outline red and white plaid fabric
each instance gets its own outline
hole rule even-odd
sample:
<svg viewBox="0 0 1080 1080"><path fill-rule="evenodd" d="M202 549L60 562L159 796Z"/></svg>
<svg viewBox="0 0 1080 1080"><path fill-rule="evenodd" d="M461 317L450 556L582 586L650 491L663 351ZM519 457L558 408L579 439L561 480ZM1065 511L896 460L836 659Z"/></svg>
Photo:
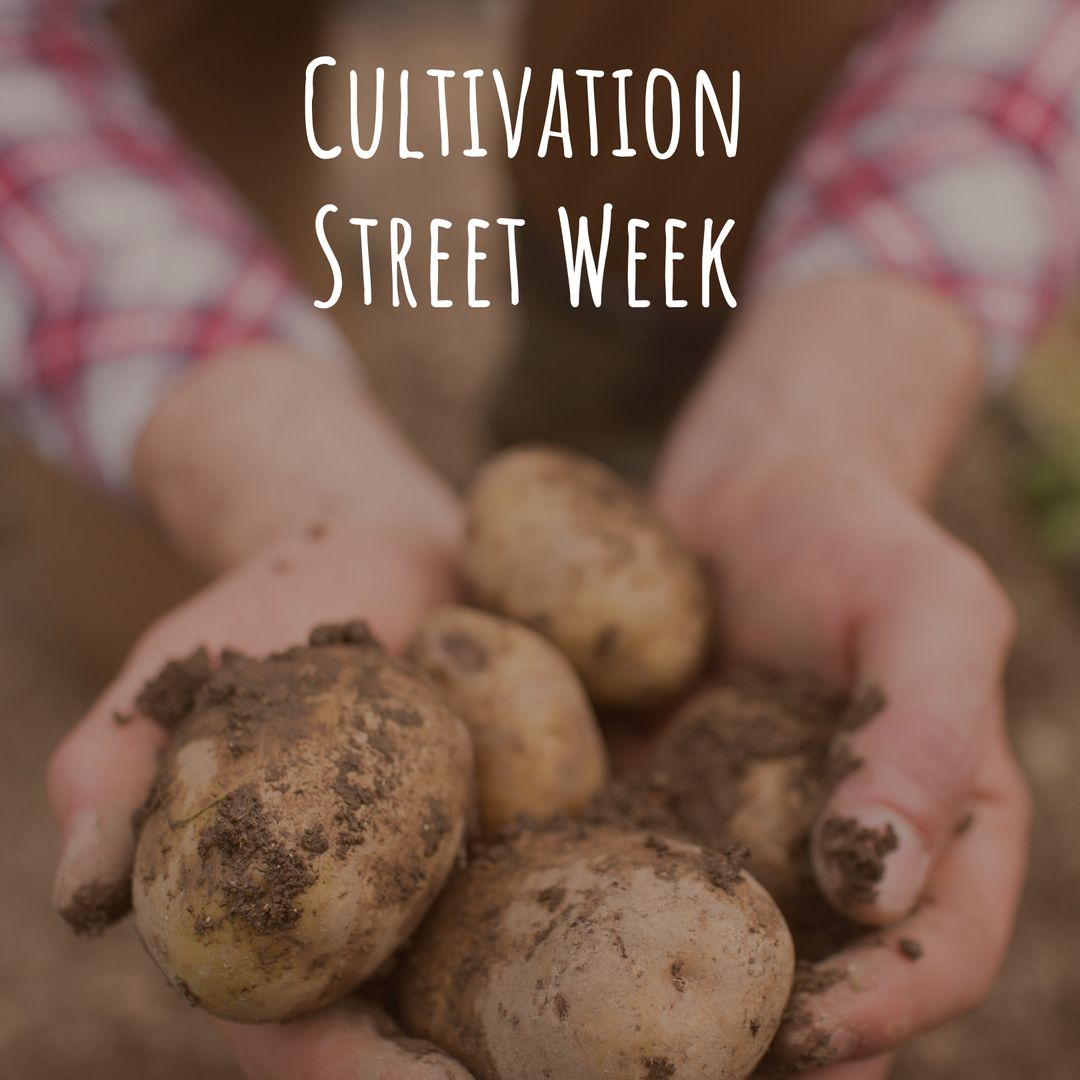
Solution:
<svg viewBox="0 0 1080 1080"><path fill-rule="evenodd" d="M926 283L958 299L985 331L989 378L1000 386L1015 369L1028 345L1060 303L1080 268L1080 0L900 0L875 34L859 48L797 156L764 221L752 279L758 289L866 269L890 270Z"/></svg>
<svg viewBox="0 0 1080 1080"><path fill-rule="evenodd" d="M293 341L316 355L343 357L348 351L330 322L295 285L287 268L251 218L207 166L190 153L153 106L103 20L85 0L0 0L0 400L15 423L45 455L116 491L128 488L134 440L165 389L189 364L226 347L266 338Z"/></svg>
<svg viewBox="0 0 1080 1080"><path fill-rule="evenodd" d="M133 71L89 3L73 0L0 0L0 402L44 453L119 491L128 487L134 439L167 386L187 365L224 347L267 337L296 342L312 353L340 357L348 353L326 314L315 311L249 217L206 166L193 158L148 101ZM753 280L757 289L877 267L915 278L955 296L985 329L991 376L1001 382L1068 289L1080 258L1080 0L895 0L890 16L856 53L772 201L757 250Z"/></svg>

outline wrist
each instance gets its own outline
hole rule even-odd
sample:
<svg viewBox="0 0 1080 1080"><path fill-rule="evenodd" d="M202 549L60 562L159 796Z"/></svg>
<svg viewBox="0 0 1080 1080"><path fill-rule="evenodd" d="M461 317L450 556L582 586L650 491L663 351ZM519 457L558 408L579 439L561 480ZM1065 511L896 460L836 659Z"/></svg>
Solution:
<svg viewBox="0 0 1080 1080"><path fill-rule="evenodd" d="M915 500L926 499L970 415L978 394L980 355L975 327L955 304L923 287L890 277L881 276L820 282L761 296L747 310L675 426L658 472L657 493L662 507L677 522L695 517L703 500L723 490L751 486L757 476L806 461L868 471Z"/></svg>
<svg viewBox="0 0 1080 1080"><path fill-rule="evenodd" d="M347 373L277 345L257 345L212 358L190 370L161 402L137 442L134 466L137 488L176 548L194 563L213 574L229 569L282 537L298 533L318 523L337 521L439 560L456 545L461 515L454 495L413 453L374 403Z"/></svg>
<svg viewBox="0 0 1080 1080"><path fill-rule="evenodd" d="M266 642L266 651L302 638L317 624L365 619L385 646L398 652L421 620L435 607L455 600L458 586L456 553L433 545L415 536L377 530L353 518L330 518L276 538L233 572L249 586L256 618L267 627L265 632L279 635L279 640ZM256 638L263 630L253 626L249 633Z"/></svg>
<svg viewBox="0 0 1080 1080"><path fill-rule="evenodd" d="M788 534L790 520L808 521L821 519L844 502L863 498L868 490L887 487L878 470L860 462L834 456L778 455L757 457L738 470L719 471L708 486L700 490L694 502L667 514L681 538L693 550L712 557L738 557L768 538L775 543ZM793 548L811 539L805 535L792 535L789 540Z"/></svg>

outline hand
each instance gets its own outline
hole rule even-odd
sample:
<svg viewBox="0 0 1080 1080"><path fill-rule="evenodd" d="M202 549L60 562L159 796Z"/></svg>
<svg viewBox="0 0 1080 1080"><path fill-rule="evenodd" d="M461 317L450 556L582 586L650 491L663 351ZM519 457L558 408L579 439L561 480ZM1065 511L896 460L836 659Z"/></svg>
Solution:
<svg viewBox="0 0 1080 1080"><path fill-rule="evenodd" d="M225 575L145 632L124 668L54 755L48 774L49 796L65 837L54 897L59 908L90 932L126 911L134 843L130 817L147 795L164 733L145 717L129 717L139 689L169 661L204 645L212 652L228 646L259 655L299 642L319 623L364 616L390 649L398 648L429 608L450 598L461 511L451 493L413 455L372 401L346 374L321 360L262 343L197 364L161 402L138 442L134 469L141 495L176 548L209 573ZM430 1048L397 1038L388 1021L370 1006L350 1002L294 1023L253 1027L214 1021L242 1068L255 1080L350 1080L360 1074L373 1080L469 1080L464 1070Z"/></svg>
<svg viewBox="0 0 1080 1080"><path fill-rule="evenodd" d="M807 995L797 1004L811 1020L782 1032L780 1049L792 1061L820 1055L841 1059L879 1055L913 1034L973 1007L987 991L1008 942L1024 868L1029 811L1027 791L1006 740L1001 699L1002 669L1013 631L1008 601L983 565L902 495L862 466L812 461L776 462L717 490L701 511L693 542L711 558L719 574L721 636L726 656L749 659L792 671L811 670L844 685L881 687L887 699L885 710L847 740L862 766L838 787L818 824L812 853L819 885L835 905L863 924L888 926L883 944L862 944L825 963L848 976L825 994ZM844 873L822 842L822 824L839 816L879 830L891 826L900 844L887 861L876 900L858 907L846 896ZM870 1078L884 1075L881 1061L820 1076ZM922 956L911 960L900 949L900 940L916 942Z"/></svg>
<svg viewBox="0 0 1080 1080"><path fill-rule="evenodd" d="M815 832L811 849L819 885L834 904L864 924L886 926L879 944L861 944L825 963L846 976L830 989L795 1002L807 1021L781 1030L777 1050L791 1062L852 1062L815 1071L815 1080L878 1080L888 1072L891 1050L907 1038L975 1006L990 985L1008 941L1024 869L1030 811L1028 791L1007 743L1002 711L1002 670L1014 627L1008 600L981 562L935 524L921 508L977 399L981 356L973 326L951 301L900 279L872 276L826 281L767 294L751 305L675 428L656 485L661 509L690 543L707 555L716 570L724 654L794 671L809 670L853 687L876 685L888 700L884 711L848 739L862 766L838 787ZM872 830L892 829L897 839L875 901L853 906L840 863L829 852L824 822L851 817Z"/></svg>
<svg viewBox="0 0 1080 1080"><path fill-rule="evenodd" d="M137 714L125 722L140 688L171 659L186 656L203 643L213 652L229 646L259 655L303 641L315 624L363 616L391 649L398 647L429 608L450 598L452 583L450 559L435 559L429 550L414 551L400 538L380 536L346 522L332 521L287 537L217 581L149 629L133 651L126 666L55 752L48 773L49 797L66 838L56 885L56 905L91 931L101 929L106 918L84 901L103 901L106 912L116 917L125 911L134 846L130 817L147 796L164 734L153 722ZM414 1043L394 1041L386 1021L352 1003L292 1024L255 1027L214 1021L251 1080L344 1080L361 1074L374 1080L468 1080L464 1070L429 1048L420 1052Z"/></svg>

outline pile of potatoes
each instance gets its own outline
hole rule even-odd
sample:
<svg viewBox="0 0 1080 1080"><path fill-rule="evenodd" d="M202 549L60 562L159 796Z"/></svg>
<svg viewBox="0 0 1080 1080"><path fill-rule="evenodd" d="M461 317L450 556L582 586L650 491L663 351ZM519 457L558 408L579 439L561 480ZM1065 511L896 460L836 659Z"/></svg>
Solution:
<svg viewBox="0 0 1080 1080"><path fill-rule="evenodd" d="M700 563L607 468L560 449L528 448L505 452L482 469L469 494L462 571L470 604L437 609L416 631L402 658L387 655L361 623L317 629L308 644L259 661L232 653L201 674L172 730L152 795L141 814L132 892L138 933L165 975L192 1003L230 1021L267 1022L302 1016L387 973L403 1027L445 1049L479 1080L741 1078L752 1074L778 1028L792 988L795 951L785 916L753 871L787 899L803 874L794 855L812 807L792 804L787 774L809 762L797 738L769 767L735 768L719 809L696 747L722 747L726 708L709 708L717 693L735 695L755 715L752 698L729 686L689 701L646 769L613 782L594 708L630 724L628 713L676 704L702 675L711 646L710 587ZM745 840L751 847L749 870L730 844Z"/></svg>

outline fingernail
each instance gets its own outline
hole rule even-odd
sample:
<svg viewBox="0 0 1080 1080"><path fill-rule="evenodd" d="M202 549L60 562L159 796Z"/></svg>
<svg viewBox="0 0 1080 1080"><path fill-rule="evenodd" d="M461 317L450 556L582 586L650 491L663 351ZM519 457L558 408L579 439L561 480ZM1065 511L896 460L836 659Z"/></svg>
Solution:
<svg viewBox="0 0 1080 1080"><path fill-rule="evenodd" d="M839 1028L831 1033L829 1041L829 1049L834 1061L841 1061L850 1058L855 1052L858 1046L858 1039L854 1033L845 1028Z"/></svg>
<svg viewBox="0 0 1080 1080"><path fill-rule="evenodd" d="M828 1029L820 1020L809 1020L809 1013L802 1023L786 1023L780 1030L769 1052L768 1062L780 1067L780 1075L786 1076L822 1068L848 1059L854 1055L858 1048L858 1038L847 1028ZM777 1075L774 1071L766 1070L765 1075Z"/></svg>
<svg viewBox="0 0 1080 1080"><path fill-rule="evenodd" d="M817 827L813 849L814 868L820 885L835 906L855 921L868 925L882 925L894 922L908 914L921 896L932 859L914 825L894 811L880 806L863 806L856 808L837 808L825 816Z"/></svg>
<svg viewBox="0 0 1080 1080"><path fill-rule="evenodd" d="M91 809L75 812L65 827L65 837L54 883L52 900L54 907L78 934L94 936L128 912L131 902L130 883L134 853L134 836L130 811L120 808L109 808L101 810Z"/></svg>

